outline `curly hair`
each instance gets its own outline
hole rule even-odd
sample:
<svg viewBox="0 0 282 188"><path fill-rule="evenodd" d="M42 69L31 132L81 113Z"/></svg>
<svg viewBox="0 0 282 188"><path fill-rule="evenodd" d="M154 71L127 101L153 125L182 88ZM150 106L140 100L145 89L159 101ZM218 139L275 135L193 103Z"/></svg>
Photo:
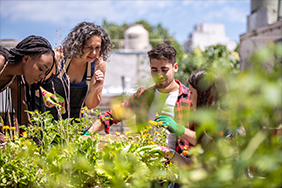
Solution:
<svg viewBox="0 0 282 188"><path fill-rule="evenodd" d="M168 60L171 64L175 64L176 60L176 55L177 53L175 49L171 46L167 44L163 43L156 46L151 50L147 53L150 59L163 59Z"/></svg>
<svg viewBox="0 0 282 188"><path fill-rule="evenodd" d="M188 83L194 88L197 90L198 97L197 98L197 108L212 108L219 104L219 101L226 92L227 90L222 78L219 75L205 69L200 69L192 73L188 79Z"/></svg>
<svg viewBox="0 0 282 188"><path fill-rule="evenodd" d="M107 32L100 26L90 22L81 22L74 27L64 40L62 46L63 44L63 51L64 57L69 58L77 56L83 54L83 49L86 42L90 37L95 35L97 36L101 36L102 41L101 46L101 50L99 56L100 57L101 57L106 61L110 55L111 52L114 45L113 45Z"/></svg>

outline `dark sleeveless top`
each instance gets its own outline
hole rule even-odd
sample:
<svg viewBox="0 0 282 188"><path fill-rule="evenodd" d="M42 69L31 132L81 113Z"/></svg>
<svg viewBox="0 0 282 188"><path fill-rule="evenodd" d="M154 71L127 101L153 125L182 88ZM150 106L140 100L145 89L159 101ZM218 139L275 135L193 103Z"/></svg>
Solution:
<svg viewBox="0 0 282 188"><path fill-rule="evenodd" d="M69 66L64 68L67 70L63 73L62 78L57 77L61 72L59 72L59 74L55 76L54 75L47 80L45 82L42 86L45 90L50 92L53 93L57 93L64 98L66 103L65 102L66 113L62 115L62 119L64 119L68 118L68 113L70 118L78 118L80 113L80 110L88 89L88 87L86 83L86 76L84 76L83 80L79 83L70 83L69 85L68 81L66 72L67 72ZM53 115L54 119L58 120L58 113L56 108L55 107L51 108L45 106L45 110L51 112L49 113ZM95 64L95 59L91 64L91 78L94 74ZM64 66L65 66L66 60L67 59L63 59L61 67L62 65L61 70L62 72ZM68 86L70 86L70 96L68 95L69 91ZM70 113L68 110L68 104L70 107ZM88 66L87 66L85 74L86 75L87 70ZM69 100L70 98L70 104L69 102L68 98Z"/></svg>

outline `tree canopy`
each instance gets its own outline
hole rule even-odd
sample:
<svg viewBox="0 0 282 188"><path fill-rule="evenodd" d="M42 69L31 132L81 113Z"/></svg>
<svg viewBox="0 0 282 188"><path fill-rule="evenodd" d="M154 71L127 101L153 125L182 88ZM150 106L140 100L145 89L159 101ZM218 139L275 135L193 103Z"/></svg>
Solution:
<svg viewBox="0 0 282 188"><path fill-rule="evenodd" d="M172 46L177 50L178 55L182 55L184 53L182 47L182 45L177 42L172 34L170 34L168 29L164 27L160 22L156 25L152 25L148 22L146 20L142 20L136 21L133 23L129 23L117 24L113 22L108 22L107 20L103 20L103 22L102 27L107 31L115 45L115 49L117 49L121 48L120 42L119 41L124 39L124 31L131 26L137 24L141 24L149 33L149 42L152 47L152 48L159 44L164 43L170 44Z"/></svg>

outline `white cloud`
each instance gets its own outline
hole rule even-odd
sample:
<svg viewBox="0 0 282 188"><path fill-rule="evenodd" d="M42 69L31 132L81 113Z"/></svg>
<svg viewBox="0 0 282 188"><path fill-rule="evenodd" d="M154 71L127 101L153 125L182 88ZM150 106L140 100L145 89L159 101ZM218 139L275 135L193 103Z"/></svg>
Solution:
<svg viewBox="0 0 282 188"><path fill-rule="evenodd" d="M66 1L41 1L3 1L1 4L1 17L7 18L14 22L19 21L46 22L59 24L73 22L83 19L93 19L95 20L105 18L117 22L124 22L124 20L128 20L136 18L150 18L151 15L161 17L166 15L168 11L173 14L169 16L176 16L180 14L184 15L193 12L196 17L208 18L209 20L218 19L227 19L238 22L244 22L246 18L245 10L243 10L238 6L229 6L226 1L212 1Z"/></svg>
<svg viewBox="0 0 282 188"><path fill-rule="evenodd" d="M222 1L214 0L198 1L194 0L176 1L172 0L160 1L137 0L123 1L116 1L112 0L102 1L73 1L27 1L10 0L8 1L1 1L1 5L0 9L1 13L1 20L11 23L25 22L30 23L45 23L49 25L59 25L67 28L71 28L79 22L84 21L93 21L98 24L101 24L102 19L106 19L111 22L120 23L131 23L138 20L143 19L147 20L149 23L154 24L161 22L164 27L168 28L170 33L174 33L180 39L186 38L188 33L192 30L192 26L201 22L228 22L245 23L248 10L246 8L247 1Z"/></svg>
<svg viewBox="0 0 282 188"><path fill-rule="evenodd" d="M21 21L44 22L49 22L56 24L65 23L71 21L75 21L82 18L95 18L95 16L99 15L103 16L112 11L111 9L110 2L106 1L102 3L90 1L66 1L49 1L6 1L2 3L1 13L3 17L7 17L11 20L15 22L16 21Z"/></svg>
<svg viewBox="0 0 282 188"><path fill-rule="evenodd" d="M173 2L169 1L5 1L1 3L1 16L9 19L14 22L19 21L46 22L51 22L56 24L79 20L85 18L92 19L96 20L105 17L117 22L136 17L136 16L143 17L147 15L155 12L155 10L162 9L173 4Z"/></svg>
<svg viewBox="0 0 282 188"><path fill-rule="evenodd" d="M225 21L228 20L231 22L235 22L244 23L246 22L246 15L247 17L246 11L241 9L237 7L234 7L226 5L222 7L221 7L217 10L211 10L207 12L206 16L210 21L213 20Z"/></svg>

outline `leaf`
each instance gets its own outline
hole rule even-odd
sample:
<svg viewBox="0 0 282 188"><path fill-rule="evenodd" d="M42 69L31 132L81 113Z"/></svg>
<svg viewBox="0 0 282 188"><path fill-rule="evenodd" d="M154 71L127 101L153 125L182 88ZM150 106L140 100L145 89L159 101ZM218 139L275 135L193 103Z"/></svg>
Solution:
<svg viewBox="0 0 282 188"><path fill-rule="evenodd" d="M203 169L194 169L196 170L192 170L190 173L189 179L192 181L201 181L205 179L208 175L206 171Z"/></svg>

